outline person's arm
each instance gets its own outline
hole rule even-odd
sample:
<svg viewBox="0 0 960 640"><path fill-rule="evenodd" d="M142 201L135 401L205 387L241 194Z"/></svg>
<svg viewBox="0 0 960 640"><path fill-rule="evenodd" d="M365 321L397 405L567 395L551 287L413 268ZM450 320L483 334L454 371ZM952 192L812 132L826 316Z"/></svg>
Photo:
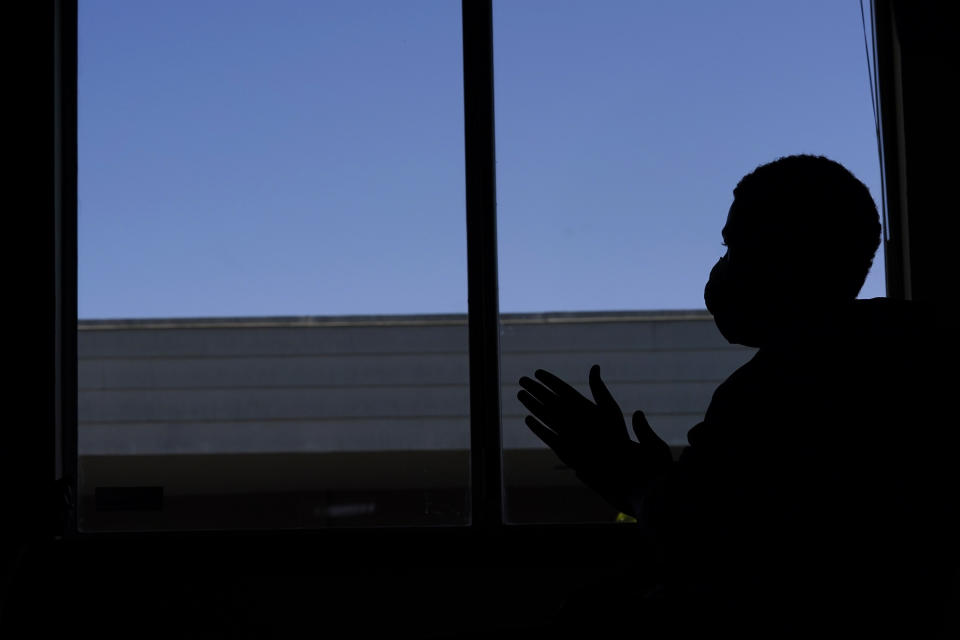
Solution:
<svg viewBox="0 0 960 640"><path fill-rule="evenodd" d="M666 471L673 463L669 447L650 427L642 411L635 411L631 421L637 441L630 440L622 411L601 379L599 366L595 365L590 370L589 382L594 401L589 400L564 381L546 370L536 370L534 379L523 377L519 381L522 388L517 397L531 413L525 420L528 427L555 452L562 461L574 470L579 478L621 512L636 516L636 501L652 480Z"/></svg>

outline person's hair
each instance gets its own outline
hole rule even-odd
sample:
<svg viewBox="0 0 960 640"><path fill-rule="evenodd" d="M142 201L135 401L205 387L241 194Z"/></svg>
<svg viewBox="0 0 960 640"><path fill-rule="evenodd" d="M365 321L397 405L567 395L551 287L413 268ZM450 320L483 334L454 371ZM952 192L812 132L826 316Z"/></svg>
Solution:
<svg viewBox="0 0 960 640"><path fill-rule="evenodd" d="M881 239L881 228L877 207L866 186L842 165L823 156L793 155L760 166L742 178L734 190L734 198L739 210L744 210L751 222L772 233L779 250L801 252L809 256L810 262L805 268L827 295L837 295L851 299L856 297L863 285Z"/></svg>

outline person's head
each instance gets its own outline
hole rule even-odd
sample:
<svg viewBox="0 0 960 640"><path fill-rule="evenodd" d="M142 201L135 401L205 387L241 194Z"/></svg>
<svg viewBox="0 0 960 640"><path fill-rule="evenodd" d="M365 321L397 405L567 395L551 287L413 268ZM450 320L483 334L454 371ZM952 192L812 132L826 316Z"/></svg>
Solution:
<svg viewBox="0 0 960 640"><path fill-rule="evenodd" d="M867 187L841 165L822 156L799 155L782 158L761 166L742 178L734 190L734 198L722 233L727 251L712 270L703 297L720 331L730 342L762 347L789 319L784 316L803 316L837 307L855 299L864 282L880 242L881 229L877 209Z"/></svg>

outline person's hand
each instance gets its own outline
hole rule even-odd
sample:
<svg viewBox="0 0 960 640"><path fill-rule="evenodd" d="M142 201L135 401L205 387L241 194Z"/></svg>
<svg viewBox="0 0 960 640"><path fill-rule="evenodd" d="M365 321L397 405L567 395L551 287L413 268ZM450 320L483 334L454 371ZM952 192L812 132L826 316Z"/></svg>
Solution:
<svg viewBox="0 0 960 640"><path fill-rule="evenodd" d="M632 496L672 461L669 447L653 432L641 411L633 413L632 426L639 442L632 441L628 435L622 411L601 379L599 366L595 365L590 369L589 384L594 401L589 400L564 381L546 370L536 370L535 379L520 377L519 401L532 413L524 419L528 427L556 453L562 462L573 469L584 483L599 493L616 508L625 513L633 514Z"/></svg>

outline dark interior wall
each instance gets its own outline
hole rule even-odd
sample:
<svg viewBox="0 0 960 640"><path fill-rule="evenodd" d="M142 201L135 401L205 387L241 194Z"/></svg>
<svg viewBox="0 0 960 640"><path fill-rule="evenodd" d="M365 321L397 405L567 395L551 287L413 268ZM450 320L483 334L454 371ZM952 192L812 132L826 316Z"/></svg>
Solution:
<svg viewBox="0 0 960 640"><path fill-rule="evenodd" d="M6 40L5 121L4 235L5 299L3 319L4 335L18 337L6 341L5 362L8 384L0 450L0 600L5 620L9 596L19 588L12 580L27 542L49 534L48 504L44 500L54 480L53 458L54 390L54 345L52 334L55 305L53 294L53 222L51 200L54 176L51 170L53 142L52 119L53 91L51 76L53 56L51 27L53 11L49 3L21 3L5 6L4 23L18 26L19 38Z"/></svg>
<svg viewBox="0 0 960 640"><path fill-rule="evenodd" d="M6 131L4 148L5 162L3 224L5 274L3 328L6 337L4 366L8 383L0 449L0 543L0 580L8 576L21 543L52 532L48 497L54 480L55 357L54 322L56 311L54 291L53 140L53 11L51 2L21 2L4 7L5 23L16 26L18 37L6 41L5 106ZM6 581L0 582L0 595L5 587Z"/></svg>
<svg viewBox="0 0 960 640"><path fill-rule="evenodd" d="M951 2L919 2L908 0L883 0L877 3L878 25L892 41L880 44L880 74L882 111L887 159L888 201L892 214L905 215L904 236L909 258L908 275L912 299L944 303L954 288L954 258L957 236L948 232L957 213L956 181L958 128L957 108L952 86L957 78L957 5Z"/></svg>

